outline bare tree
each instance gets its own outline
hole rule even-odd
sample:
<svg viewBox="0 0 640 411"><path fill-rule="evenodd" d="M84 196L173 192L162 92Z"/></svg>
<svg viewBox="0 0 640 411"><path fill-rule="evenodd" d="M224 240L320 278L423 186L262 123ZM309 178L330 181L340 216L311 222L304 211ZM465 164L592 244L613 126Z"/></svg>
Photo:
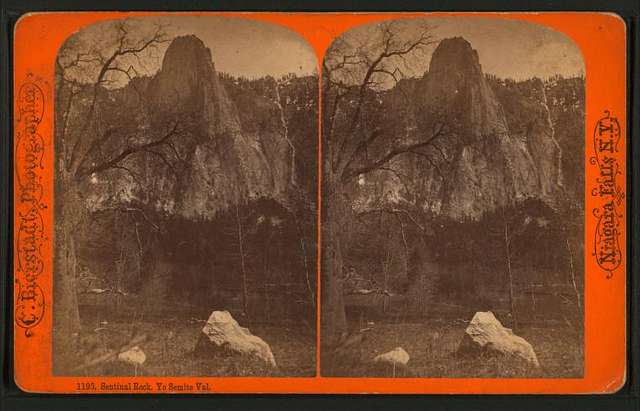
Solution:
<svg viewBox="0 0 640 411"><path fill-rule="evenodd" d="M55 120L56 158L56 202L58 223L56 227L56 284L55 291L56 313L54 321L54 347L60 355L62 365L71 348L68 341L80 328L76 290L77 252L75 233L78 228L88 217L86 206L83 202L82 187L91 176L108 171L122 171L136 178L127 161L137 154L165 157L158 149L164 147L169 151L176 151L170 140L184 132L180 122L174 119L168 119L163 130L158 133L147 132L129 118L116 125L103 126L99 113L102 106L107 103L110 89L127 83L136 77L144 56L169 40L162 27L155 27L152 32L142 35L138 32L132 32L126 20L113 23L111 27L111 36L95 40L95 44L84 44L71 40L60 52L56 61L56 116ZM118 151L105 153L105 147L117 141Z"/></svg>
<svg viewBox="0 0 640 411"><path fill-rule="evenodd" d="M348 235L353 212L346 188L354 179L376 171L391 169L389 165L400 156L409 154L423 156L431 160L437 141L452 131L445 118L432 120L428 129L422 130L412 129L389 118L385 118L382 123L374 118L385 113L376 112L379 95L400 82L405 76L404 70L429 47L435 43L430 26L424 25L413 31L399 30L396 22L385 22L376 26L376 31L361 44L355 45L343 39L336 42L323 62L323 133L326 144L323 166L325 178L325 221L323 233L323 253L322 322L323 342L330 345L340 340L347 330L341 279L343 268L343 250L349 240Z"/></svg>

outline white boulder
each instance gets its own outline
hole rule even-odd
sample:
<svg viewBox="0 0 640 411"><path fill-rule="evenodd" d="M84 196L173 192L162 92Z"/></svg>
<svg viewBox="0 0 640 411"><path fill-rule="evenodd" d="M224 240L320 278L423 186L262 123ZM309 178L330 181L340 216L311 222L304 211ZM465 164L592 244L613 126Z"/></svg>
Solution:
<svg viewBox="0 0 640 411"><path fill-rule="evenodd" d="M504 327L491 311L486 312L477 312L467 327L463 338L457 351L462 354L472 352L489 351L518 357L536 368L540 367L536 354L532 346L523 338L514 334L512 330Z"/></svg>
<svg viewBox="0 0 640 411"><path fill-rule="evenodd" d="M143 364L146 360L146 356L143 350L137 346L132 347L132 348L122 352L118 354L118 359L123 362L137 366Z"/></svg>
<svg viewBox="0 0 640 411"><path fill-rule="evenodd" d="M406 366L410 358L409 354L401 347L396 347L396 348L386 353L376 356L373 361L376 363L384 363L397 366Z"/></svg>
<svg viewBox="0 0 640 411"><path fill-rule="evenodd" d="M252 356L262 361L269 366L276 367L276 361L269 345L259 337L252 334L247 328L241 327L228 311L213 311L202 330L207 341L216 347L221 348L244 355Z"/></svg>

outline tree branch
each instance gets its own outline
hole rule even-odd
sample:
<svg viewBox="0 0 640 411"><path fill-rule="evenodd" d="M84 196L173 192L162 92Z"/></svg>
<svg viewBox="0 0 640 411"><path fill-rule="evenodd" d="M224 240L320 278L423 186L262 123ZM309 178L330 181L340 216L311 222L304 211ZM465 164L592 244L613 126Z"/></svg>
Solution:
<svg viewBox="0 0 640 411"><path fill-rule="evenodd" d="M126 148L119 154L109 160L105 161L90 168L84 172L78 171L77 178L83 177L106 170L118 165L132 154L143 151L148 151L148 150L166 143L170 138L178 133L178 123L177 121L167 133L157 140L148 143Z"/></svg>
<svg viewBox="0 0 640 411"><path fill-rule="evenodd" d="M83 61L99 61L102 65L99 70L96 80L92 84L93 91L90 104L87 113L84 117L84 122L69 154L69 159L65 159L67 169L76 175L89 151L82 153L79 152L94 116L99 92L106 80L105 77L107 73L112 71L119 72L124 72L130 78L129 71L120 68L116 66L117 61L122 57L129 55L137 55L152 47L168 41L167 37L161 26L157 27L155 32L147 40L142 40L133 46L128 46L129 36L125 21L117 23L118 34L116 39L117 47L109 57L105 58L99 55L91 59L83 59ZM81 57L77 57L75 65L81 61ZM88 143L89 148L94 145L95 141Z"/></svg>
<svg viewBox="0 0 640 411"><path fill-rule="evenodd" d="M364 165L356 169L350 171L345 169L345 170L342 176L343 181L346 181L358 175L365 174L377 169L390 161L397 156L401 154L414 151L417 149L429 146L431 144L445 133L445 127L444 123L440 123L440 125L436 131L428 139L416 143L393 148L383 156L374 162Z"/></svg>
<svg viewBox="0 0 640 411"><path fill-rule="evenodd" d="M356 131L361 125L361 116L367 95L372 85L383 84L373 79L376 74L382 74L392 78L396 83L404 76L399 67L390 68L387 61L396 57L402 58L415 51L434 44L434 40L430 33L429 27L425 27L414 39L402 43L398 40L399 36L393 28L393 23L380 23L382 49L372 57L368 52L361 49L355 53L345 54L341 58L334 58L335 64L329 69L326 58L323 63L327 74L328 81L331 82L332 75L336 70L347 69L352 70L344 75L358 71L358 66L365 72L357 87L357 96L355 100L354 110L339 144L334 144L333 149L337 151L330 156L334 162L333 166L341 175L354 162L356 157L363 152L365 147L369 144L368 138L358 141L353 141L355 149L347 150L350 140L355 140ZM389 153L391 157L379 164L383 164L397 154ZM336 117L332 110L331 118ZM333 126L331 130L333 134Z"/></svg>

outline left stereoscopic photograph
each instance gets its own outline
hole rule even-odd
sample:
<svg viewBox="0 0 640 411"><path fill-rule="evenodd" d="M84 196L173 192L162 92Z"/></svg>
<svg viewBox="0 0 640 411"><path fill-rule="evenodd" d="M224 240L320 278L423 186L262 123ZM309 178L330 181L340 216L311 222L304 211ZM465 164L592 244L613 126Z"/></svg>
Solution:
<svg viewBox="0 0 640 411"><path fill-rule="evenodd" d="M53 371L55 375L112 376L314 376L316 367L316 261L318 101L317 57L303 38L283 27L242 18L169 16L115 20L89 25L68 38L57 54L55 85L55 220L53 298Z"/></svg>

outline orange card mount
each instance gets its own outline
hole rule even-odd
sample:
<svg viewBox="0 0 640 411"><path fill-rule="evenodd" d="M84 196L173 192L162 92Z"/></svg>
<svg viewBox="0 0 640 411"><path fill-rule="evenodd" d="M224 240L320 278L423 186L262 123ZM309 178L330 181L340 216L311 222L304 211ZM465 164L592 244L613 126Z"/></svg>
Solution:
<svg viewBox="0 0 640 411"><path fill-rule="evenodd" d="M613 393L626 381L627 189L626 26L617 15L602 13L252 13L62 12L26 14L14 29L14 326L15 382L24 391L42 393L495 393L560 394Z"/></svg>

